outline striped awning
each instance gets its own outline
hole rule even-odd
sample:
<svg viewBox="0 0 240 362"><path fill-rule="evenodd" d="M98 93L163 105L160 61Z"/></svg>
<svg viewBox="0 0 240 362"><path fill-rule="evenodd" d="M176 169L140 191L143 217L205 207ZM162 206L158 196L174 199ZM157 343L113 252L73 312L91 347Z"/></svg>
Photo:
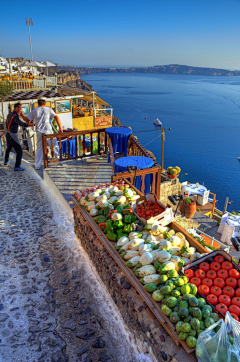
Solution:
<svg viewBox="0 0 240 362"><path fill-rule="evenodd" d="M18 101L35 99L42 98L42 97L47 98L58 98L63 96L59 93L56 93L49 90L35 90L33 91L17 91L12 93L6 100L7 101Z"/></svg>
<svg viewBox="0 0 240 362"><path fill-rule="evenodd" d="M54 92L49 89L40 90L30 90L16 91L11 94L6 100L7 101L22 101L41 98L47 98L76 97L77 99L78 95L82 99L91 103L93 102L93 95L90 91L80 90L82 89L73 88L65 86L57 86L57 93ZM110 105L103 100L95 93L94 96L94 100L96 104L105 105L103 106L111 107Z"/></svg>

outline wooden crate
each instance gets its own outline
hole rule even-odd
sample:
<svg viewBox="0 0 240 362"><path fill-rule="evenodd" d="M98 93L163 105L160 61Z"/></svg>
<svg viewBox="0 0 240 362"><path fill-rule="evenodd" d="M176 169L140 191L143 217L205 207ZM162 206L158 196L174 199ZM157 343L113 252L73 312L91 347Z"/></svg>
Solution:
<svg viewBox="0 0 240 362"><path fill-rule="evenodd" d="M196 348L189 348L185 341L180 341L179 339L174 325L167 316L164 315L160 307L160 304L153 300L151 294L144 290L142 285L139 280L134 274L132 269L125 266L125 262L114 248L116 242L112 242L107 239L104 233L100 229L93 219L85 209L77 203L79 202L72 195L72 199L91 228L96 235L96 236L102 243L107 251L117 264L133 287L139 294L160 323L168 333L178 347L181 344L187 353L192 353Z"/></svg>

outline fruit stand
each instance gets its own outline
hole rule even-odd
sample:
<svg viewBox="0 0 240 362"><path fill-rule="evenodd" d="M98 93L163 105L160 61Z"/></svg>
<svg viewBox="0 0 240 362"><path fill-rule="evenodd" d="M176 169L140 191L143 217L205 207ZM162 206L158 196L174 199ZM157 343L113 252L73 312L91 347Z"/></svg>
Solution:
<svg viewBox="0 0 240 362"><path fill-rule="evenodd" d="M91 190L86 190L82 193L76 192L74 197L75 207L82 215L110 255L115 261L136 291L142 297L146 304L163 326L177 345L181 344L188 353L195 351L188 339L188 346L184 339L179 339L174 319L170 320L168 314L169 310L160 303L159 298L161 291L158 286L165 288L167 293L172 286L164 285L164 277L169 272L169 276L166 281L171 279L171 273L180 277L181 262L178 266L179 261L191 262L187 257L188 247L192 248L191 261L201 257L201 254L206 254L206 249L187 233L178 225L172 221L162 230L165 234L160 237L158 241L154 234L159 236L159 231L156 224L152 231L148 226L152 224L143 225L146 229L142 231L133 231L133 225L138 227L139 218L134 215L132 208L128 203L133 203L142 196L128 181L124 180L123 182L119 181L113 185L103 185L109 190L99 194L99 188L102 189L102 185ZM167 254L171 246L171 255L164 264L157 260L152 264L154 254L163 257L162 262L164 259L164 253ZM161 275L157 269L163 265L170 265L175 270L164 271ZM108 209L103 211L107 206L106 200L110 200L114 204L112 210ZM167 304L174 305L176 297L172 297ZM153 205L153 209L149 217L159 211L156 205L156 212ZM105 200L100 197L108 192L112 190ZM163 250L153 247L160 244ZM109 221L115 226L112 230ZM128 249L127 244L131 245L131 249ZM182 249L183 256L179 257ZM96 204L101 208L96 209ZM162 245L158 242L162 239ZM140 240L144 235L145 239ZM177 286L181 289L184 286ZM188 329L190 326L183 326ZM139 254L139 248L141 252L142 255ZM177 235L181 236L181 240ZM177 245L181 244L181 248ZM185 279L185 283L189 280Z"/></svg>
<svg viewBox="0 0 240 362"><path fill-rule="evenodd" d="M202 332L224 316L227 310L226 304L230 305L229 310L233 318L238 319L240 315L240 279L239 266L231 262L231 257L225 252L220 250L210 253L194 238L174 222L172 211L157 200L153 194L142 195L128 180L122 179L111 184L97 185L90 189L76 191L73 197L75 220L85 220L88 228L90 228L132 286L148 307L151 312L161 324L178 347L180 343L188 354L194 351L198 337ZM217 296L220 280L227 289L225 296ZM230 303L227 293L231 291L231 285L235 288L234 297ZM214 288L210 289L207 284L212 284ZM226 280L226 287L223 279L224 275ZM208 269L208 275L203 269ZM227 268L232 269L228 273Z"/></svg>

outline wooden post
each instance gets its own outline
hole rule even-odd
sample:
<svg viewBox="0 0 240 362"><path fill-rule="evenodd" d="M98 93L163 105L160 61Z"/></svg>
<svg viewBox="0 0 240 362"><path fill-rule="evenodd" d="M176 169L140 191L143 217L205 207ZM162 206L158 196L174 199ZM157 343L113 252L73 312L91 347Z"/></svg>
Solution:
<svg viewBox="0 0 240 362"><path fill-rule="evenodd" d="M161 167L162 171L164 167L164 136L165 136L164 132L164 128L162 128L161 135Z"/></svg>
<svg viewBox="0 0 240 362"><path fill-rule="evenodd" d="M229 203L229 199L230 198L226 197L223 211L223 214L226 213L227 209L228 201Z"/></svg>

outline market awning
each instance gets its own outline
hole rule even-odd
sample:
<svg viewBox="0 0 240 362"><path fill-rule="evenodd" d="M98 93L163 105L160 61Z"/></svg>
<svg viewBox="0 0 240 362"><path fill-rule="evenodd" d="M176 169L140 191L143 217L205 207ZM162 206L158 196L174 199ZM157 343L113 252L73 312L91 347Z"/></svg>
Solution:
<svg viewBox="0 0 240 362"><path fill-rule="evenodd" d="M103 105L108 107L112 107L111 106L99 97L96 95L94 95L94 98L95 104ZM90 95L85 95L82 97L80 98L83 100L87 101L91 103L93 103L93 98L92 94Z"/></svg>

